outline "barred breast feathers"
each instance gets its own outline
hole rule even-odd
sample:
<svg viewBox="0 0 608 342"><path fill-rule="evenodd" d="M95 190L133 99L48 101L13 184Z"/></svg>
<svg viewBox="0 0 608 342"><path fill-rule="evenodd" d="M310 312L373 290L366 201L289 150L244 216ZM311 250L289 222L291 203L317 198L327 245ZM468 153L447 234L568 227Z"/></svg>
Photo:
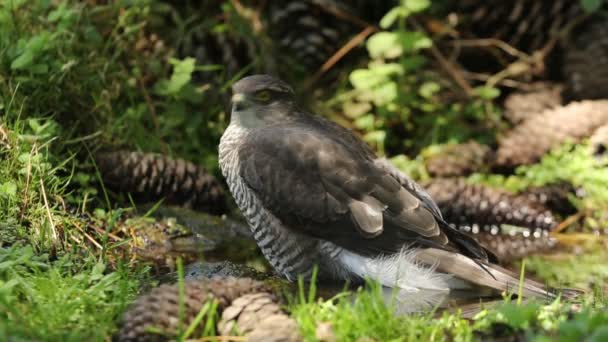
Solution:
<svg viewBox="0 0 608 342"><path fill-rule="evenodd" d="M226 179L231 192L240 210L246 219L257 243L265 257L277 272L285 276L288 280L295 281L299 275L309 276L313 269L314 264L324 259L319 256L320 250L316 240L287 230L278 219L272 213L262 206L261 202L238 175L239 164L238 149L240 142L246 139L247 131L241 127L230 125L222 137L220 144L220 166L223 174Z"/></svg>

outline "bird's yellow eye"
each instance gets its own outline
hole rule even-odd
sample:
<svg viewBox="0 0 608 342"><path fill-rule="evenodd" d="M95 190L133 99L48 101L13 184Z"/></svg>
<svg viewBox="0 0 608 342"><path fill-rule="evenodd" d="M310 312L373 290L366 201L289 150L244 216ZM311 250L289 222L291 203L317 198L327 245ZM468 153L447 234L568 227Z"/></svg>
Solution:
<svg viewBox="0 0 608 342"><path fill-rule="evenodd" d="M271 95L270 91L265 90L263 91L257 92L255 98L260 101L265 102L269 101L271 99Z"/></svg>

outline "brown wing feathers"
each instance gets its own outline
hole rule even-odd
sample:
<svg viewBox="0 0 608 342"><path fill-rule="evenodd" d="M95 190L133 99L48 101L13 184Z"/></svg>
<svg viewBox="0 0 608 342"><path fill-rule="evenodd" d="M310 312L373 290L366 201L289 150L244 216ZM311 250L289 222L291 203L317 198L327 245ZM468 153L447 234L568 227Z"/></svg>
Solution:
<svg viewBox="0 0 608 342"><path fill-rule="evenodd" d="M240 174L268 208L272 208L278 218L288 223L291 228L331 241L356 252L366 251L372 253L392 253L409 244L455 250L472 257L486 259L486 252L473 240L444 224L440 224L441 218L437 216L431 206L418 196L415 189L409 188L384 169L375 164L372 154L364 153L356 146L352 146L352 133L339 132L339 128L330 126L330 132L316 130L318 123L305 122L301 123L290 122L262 129L249 136L239 152Z"/></svg>

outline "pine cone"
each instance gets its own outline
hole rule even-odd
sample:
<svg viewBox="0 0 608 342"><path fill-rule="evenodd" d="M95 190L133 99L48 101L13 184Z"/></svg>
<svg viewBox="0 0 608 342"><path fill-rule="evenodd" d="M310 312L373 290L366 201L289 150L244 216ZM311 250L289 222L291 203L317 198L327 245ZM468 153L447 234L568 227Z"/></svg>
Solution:
<svg viewBox="0 0 608 342"><path fill-rule="evenodd" d="M268 3L265 13L269 33L272 40L277 42L279 52L283 55L292 57L296 64L304 67L302 71L315 71L339 49L349 39L362 29L366 20L374 24L381 19L384 14L396 4L396 0L362 1L324 0L299 0L286 2L274 1Z"/></svg>
<svg viewBox="0 0 608 342"><path fill-rule="evenodd" d="M525 52L532 52L541 48L549 42L550 38L568 25L583 12L578 2L567 0L524 0L502 1L466 0L455 2L455 10L464 15L468 20L466 26L473 35L480 38L493 38L501 40Z"/></svg>
<svg viewBox="0 0 608 342"><path fill-rule="evenodd" d="M563 87L561 84L557 84L542 82L531 84L531 90L514 92L507 97L504 102L504 115L512 124L516 125L546 110L556 108L562 104L562 94Z"/></svg>
<svg viewBox="0 0 608 342"><path fill-rule="evenodd" d="M514 234L493 234L485 232L474 235L476 240L480 242L485 247L496 255L500 261L506 263L514 261L533 254L545 253L555 248L557 244L557 240L553 238L545 231L536 231L533 233L527 231Z"/></svg>
<svg viewBox="0 0 608 342"><path fill-rule="evenodd" d="M228 336L238 333L247 336L247 340L253 342L258 341L262 342L267 341L300 341L302 340L298 332L299 329L297 323L286 314L284 312L274 296L268 292L247 294L236 299L223 311L221 320L218 324L218 331L221 335Z"/></svg>
<svg viewBox="0 0 608 342"><path fill-rule="evenodd" d="M140 296L123 316L119 330L113 338L114 341L164 341L176 337L179 321L179 304L180 300L178 284L164 285L153 289L147 294ZM186 282L183 301L184 305L183 327L188 327L193 321L207 301L217 300L217 307L219 314L237 298L246 294L263 292L268 290L263 283L247 278L227 278L225 279L213 279L206 282ZM201 335L201 327L205 325L203 321L192 336ZM149 332L149 328L155 328L161 331L164 335Z"/></svg>
<svg viewBox="0 0 608 342"><path fill-rule="evenodd" d="M377 24L384 16L388 11L399 4L399 0L378 0L374 1L364 0L312 0L318 2L338 2L344 7L350 8L353 14L362 19L372 24Z"/></svg>
<svg viewBox="0 0 608 342"><path fill-rule="evenodd" d="M182 42L178 47L177 54L182 57L194 57L198 65L205 65L214 64L223 66L223 70L227 79L233 77L254 61L259 54L257 46L253 40L222 32L214 32L200 26L198 29L192 32Z"/></svg>
<svg viewBox="0 0 608 342"><path fill-rule="evenodd" d="M444 177L465 176L482 169L491 162L492 156L492 151L488 146L480 144L474 141L470 141L462 144L453 144L443 146L439 152L429 157L426 162L427 171L434 177Z"/></svg>
<svg viewBox="0 0 608 342"><path fill-rule="evenodd" d="M606 157L608 154L607 152L608 148L608 124L597 129L590 139L591 153L598 159Z"/></svg>
<svg viewBox="0 0 608 342"><path fill-rule="evenodd" d="M516 127L499 140L499 146L497 151L496 166L500 168L510 169L519 165L536 163L546 153L568 140L576 142L588 136L599 127L608 123L608 101L604 100L588 101L575 102L563 107L545 111Z"/></svg>
<svg viewBox="0 0 608 342"><path fill-rule="evenodd" d="M315 70L337 51L348 35L353 29L351 23L337 17L330 12L330 8L337 8L342 11L349 11L338 3L325 1L299 0L287 2L272 1L268 3L266 16L268 21L268 31L273 41L278 43L279 52L285 55L292 56L300 65L304 66L304 70Z"/></svg>
<svg viewBox="0 0 608 342"><path fill-rule="evenodd" d="M523 0L501 1L463 0L449 2L453 13L457 14L459 24L457 28L459 38L485 40L468 46L456 42L456 46L464 46L455 50L463 67L474 72L495 74L508 69L510 79L527 82L537 78L548 79L561 67L559 63L561 50L560 39L584 14L579 2L567 0ZM529 55L534 58L523 58L505 51L504 46L514 48Z"/></svg>
<svg viewBox="0 0 608 342"><path fill-rule="evenodd" d="M156 201L164 197L168 203L180 204L186 207L215 214L221 214L226 212L226 202L223 188L214 177L207 173L203 168L182 159L171 159L162 155L147 153L122 151L101 153L96 155L96 162L100 170L103 180L110 188L123 192L130 192L143 201Z"/></svg>
<svg viewBox="0 0 608 342"><path fill-rule="evenodd" d="M608 23L604 18L600 18L580 29L581 34L572 34L575 38L572 43L567 45L564 52L563 73L566 80L566 95L569 100L596 99L608 98Z"/></svg>
<svg viewBox="0 0 608 342"><path fill-rule="evenodd" d="M575 213L577 209L572 203L568 197L571 196L582 197L580 193L580 189L577 189L569 183L563 182L558 182L560 183L549 184L537 187L529 187L524 191L519 193L520 196L525 196L532 201L540 203L546 206L551 212L556 213L563 217L571 215Z"/></svg>
<svg viewBox="0 0 608 342"><path fill-rule="evenodd" d="M173 1L165 4L168 9L160 19L163 27L180 27L174 32L161 32L176 35L167 37L167 41L172 42L176 51L177 56L181 58L194 57L198 65L222 65L221 73L195 73L195 79L200 81L215 82L220 74L225 77L219 82L232 78L249 65L260 55L260 44L251 37L232 27L234 18L240 23L245 21L233 17L237 13L223 11L220 1ZM212 30L219 25L224 25L227 30Z"/></svg>
<svg viewBox="0 0 608 342"><path fill-rule="evenodd" d="M552 213L542 204L531 200L525 196L516 195L500 190L477 184L467 184L465 180L460 178L452 179L435 179L425 184L425 188L438 205L446 221L467 232L478 233L482 231L488 231L497 234L500 230L500 224L506 224L533 229L550 230L554 228L557 222Z"/></svg>

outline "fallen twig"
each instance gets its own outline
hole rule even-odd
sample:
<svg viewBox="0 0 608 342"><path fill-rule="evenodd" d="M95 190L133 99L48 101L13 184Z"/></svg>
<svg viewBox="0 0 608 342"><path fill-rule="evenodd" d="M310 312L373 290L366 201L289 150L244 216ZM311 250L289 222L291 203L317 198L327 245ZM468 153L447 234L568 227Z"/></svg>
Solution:
<svg viewBox="0 0 608 342"><path fill-rule="evenodd" d="M258 34L263 31L264 26L260 16L261 10L264 8L266 0L261 2L257 9L253 10L245 6L238 0L230 0L230 2L233 6L238 14L244 18L246 18L251 24L254 33Z"/></svg>
<svg viewBox="0 0 608 342"><path fill-rule="evenodd" d="M29 195L28 195L31 178L31 157L36 147L36 144L34 144L28 156L28 159L26 169L26 185L24 191L24 200L23 204L20 209L20 223L23 222L24 217L27 209L29 205Z"/></svg>
<svg viewBox="0 0 608 342"><path fill-rule="evenodd" d="M557 225L551 233L551 234L558 235L559 233L567 228L576 222L582 217L582 214L583 213L579 212L575 214L570 216Z"/></svg>
<svg viewBox="0 0 608 342"><path fill-rule="evenodd" d="M526 91L534 89L529 83L519 81L507 78L503 78L496 83L498 85L521 90ZM462 75L467 79L477 81L486 82L493 76L489 74L473 72L465 70L461 70Z"/></svg>
<svg viewBox="0 0 608 342"><path fill-rule="evenodd" d="M528 58L531 56L524 52L519 50L505 42L499 39L493 38L481 38L477 39L456 39L448 43L451 45L455 45L457 47L495 47L500 49L512 56L519 58Z"/></svg>
<svg viewBox="0 0 608 342"><path fill-rule="evenodd" d="M78 225L74 225L91 243L101 250L103 250L103 246L98 242L91 236L87 233L80 227Z"/></svg>
<svg viewBox="0 0 608 342"><path fill-rule="evenodd" d="M58 239L58 237L55 224L51 213L46 194L43 181L44 180L40 179L41 191L42 193L45 206L48 217L50 223L53 240L55 243Z"/></svg>
<svg viewBox="0 0 608 342"><path fill-rule="evenodd" d="M368 26L352 38L330 57L320 68L313 76L304 82L304 87L308 88L314 84L318 79L335 65L339 61L354 48L359 44L365 40L370 34L378 30L372 26Z"/></svg>
<svg viewBox="0 0 608 342"><path fill-rule="evenodd" d="M608 241L600 236L592 233L564 233L560 234L555 234L551 236L558 240L561 245L568 246L578 246L582 243L607 243Z"/></svg>
<svg viewBox="0 0 608 342"><path fill-rule="evenodd" d="M330 4L326 1L318 1L312 0L320 8L326 12L331 14L335 16L336 18L343 19L356 25L362 28L365 28L373 25L362 19L349 13L342 10L338 7Z"/></svg>

